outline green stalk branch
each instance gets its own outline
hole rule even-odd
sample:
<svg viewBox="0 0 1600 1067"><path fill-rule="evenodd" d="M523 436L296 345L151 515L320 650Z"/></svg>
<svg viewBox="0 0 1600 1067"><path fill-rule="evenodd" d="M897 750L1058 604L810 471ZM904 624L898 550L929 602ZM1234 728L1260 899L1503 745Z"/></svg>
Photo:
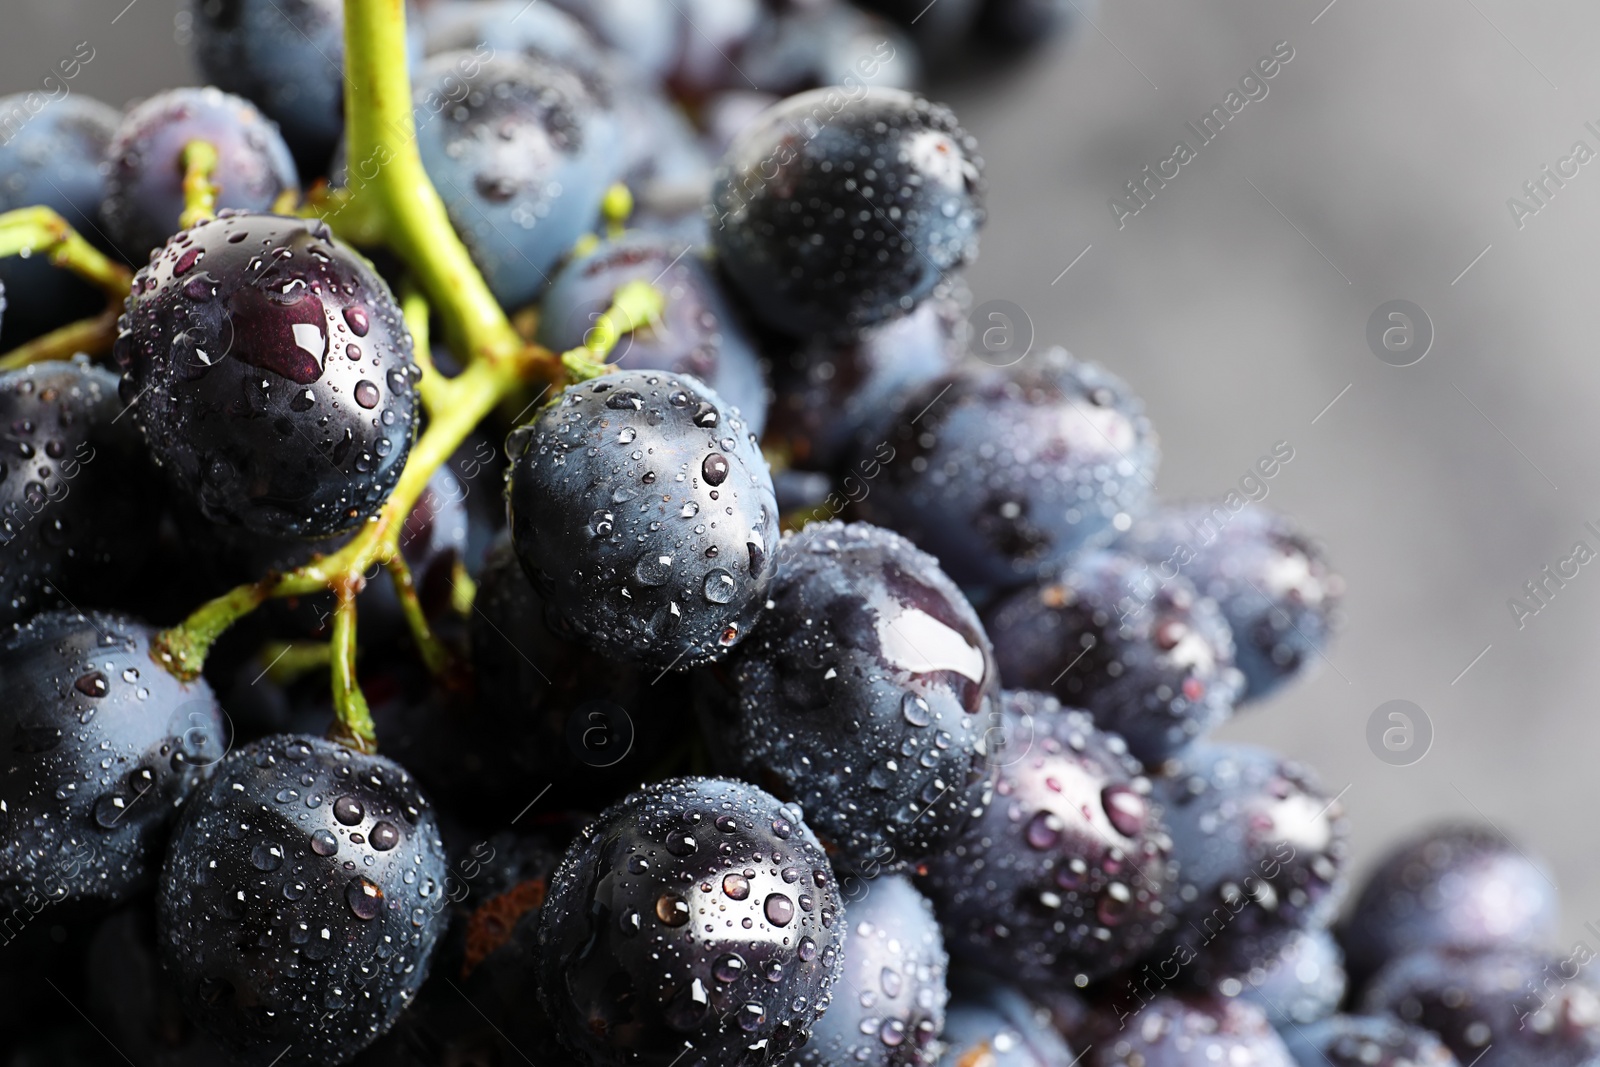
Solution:
<svg viewBox="0 0 1600 1067"><path fill-rule="evenodd" d="M185 206L179 220L179 229L187 229L202 221L214 218L219 190L213 178L219 160L217 150L211 143L201 140L192 140L185 145L181 157L184 173L182 184Z"/></svg>
<svg viewBox="0 0 1600 1067"><path fill-rule="evenodd" d="M606 361L623 335L658 321L664 310L665 298L651 283L638 280L624 284L614 292L612 306L600 316L584 337L584 344L562 354L561 361L573 381L585 381L609 372Z"/></svg>
<svg viewBox="0 0 1600 1067"><path fill-rule="evenodd" d="M44 207L28 207L0 214L0 256L47 254L54 265L70 270L99 288L120 305L130 292L132 274L126 267L109 259L85 239L54 210Z"/></svg>
<svg viewBox="0 0 1600 1067"><path fill-rule="evenodd" d="M359 212L370 212L380 223L390 245L405 260L443 316L458 350L466 359L513 359L524 346L452 227L442 201L424 169L417 146L405 20L405 0L345 0L346 133L351 205ZM359 176L372 172L373 178L362 182Z"/></svg>
<svg viewBox="0 0 1600 1067"><path fill-rule="evenodd" d="M44 361L69 359L79 352L93 356L108 352L115 340L120 312L117 306L111 306L99 315L62 326L23 344L0 357L0 371L6 371Z"/></svg>
<svg viewBox="0 0 1600 1067"><path fill-rule="evenodd" d="M423 374L416 387L430 418L442 402L446 380L437 370L433 361L430 339L429 305L426 296L408 281L402 288L399 299L402 313L413 340L414 359Z"/></svg>
<svg viewBox="0 0 1600 1067"><path fill-rule="evenodd" d="M332 694L336 722L330 733L331 738L365 753L376 753L376 733L369 706L360 688L356 672L357 653L356 636L356 598L359 588L359 582L341 581L335 587L336 605L334 613L330 646Z"/></svg>
<svg viewBox="0 0 1600 1067"><path fill-rule="evenodd" d="M411 570L402 553L397 552L385 562L409 629L427 668L434 677L446 683L454 683L456 672L454 658L446 647L432 631L420 602Z"/></svg>
<svg viewBox="0 0 1600 1067"><path fill-rule="evenodd" d="M132 274L126 267L107 258L54 211L44 207L31 207L0 214L0 256L47 254L53 265L70 270L102 290L107 296L108 308L99 315L60 327L0 357L0 370L8 370L45 360L67 358L79 352L98 354L108 350L115 337L119 312L131 288Z"/></svg>

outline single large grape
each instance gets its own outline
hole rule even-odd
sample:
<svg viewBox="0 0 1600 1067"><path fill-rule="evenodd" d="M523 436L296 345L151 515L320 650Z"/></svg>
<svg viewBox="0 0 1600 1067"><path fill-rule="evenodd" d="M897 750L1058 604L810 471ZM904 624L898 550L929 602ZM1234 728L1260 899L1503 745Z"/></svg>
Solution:
<svg viewBox="0 0 1600 1067"><path fill-rule="evenodd" d="M706 778L677 778L648 786L611 808L579 835L552 878L538 929L540 994L566 1045L596 1067L751 1067L782 1062L806 1042L819 1015L827 1009L840 976L847 934L837 887L827 857L797 810L746 783Z"/></svg>
<svg viewBox="0 0 1600 1067"><path fill-rule="evenodd" d="M514 546L526 572L545 600L558 633L602 652L654 666L657 670L684 669L718 658L745 637L760 612L776 568L777 508L768 467L739 412L693 376L639 370L616 372L573 386L509 439L508 509Z"/></svg>
<svg viewBox="0 0 1600 1067"><path fill-rule="evenodd" d="M824 88L793 96L772 108L735 138L717 173L709 207L713 242L725 272L755 315L774 328L798 335L850 331L911 311L950 272L973 260L984 215L982 169L974 144L947 108L901 90L861 87L858 92Z"/></svg>
<svg viewBox="0 0 1600 1067"><path fill-rule="evenodd" d="M216 208L267 212L287 193L297 193L300 175L277 126L248 101L213 87L172 89L159 93L134 106L123 118L106 150L107 182L103 211L107 232L118 251L136 266L177 231L185 207L183 154L189 142L204 141L216 148L217 162L210 179L217 188Z"/></svg>
<svg viewBox="0 0 1600 1067"><path fill-rule="evenodd" d="M324 1067L345 1062L389 1028L411 1002L425 977L444 924L437 901L444 890L447 861L433 811L405 769L382 757L361 755L330 741L277 734L236 750L221 763L206 791L184 810L175 829L158 891L158 950L191 1019L231 1050L234 1063L256 1067Z"/></svg>
<svg viewBox="0 0 1600 1067"><path fill-rule="evenodd" d="M123 374L121 389L155 458L167 471L171 483L212 521L275 537L322 537L352 528L377 511L400 476L419 417L411 339L390 290L365 259L336 239L323 223L269 215L234 214L201 223L177 236L137 275L113 352Z"/></svg>

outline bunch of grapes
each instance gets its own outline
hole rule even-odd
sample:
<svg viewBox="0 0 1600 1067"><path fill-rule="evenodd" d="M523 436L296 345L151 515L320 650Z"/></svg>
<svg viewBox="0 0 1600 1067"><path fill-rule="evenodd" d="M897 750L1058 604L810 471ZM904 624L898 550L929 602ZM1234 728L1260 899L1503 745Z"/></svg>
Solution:
<svg viewBox="0 0 1600 1067"><path fill-rule="evenodd" d="M973 357L964 277L985 219L984 163L954 113L914 91L921 65L1014 56L1073 23L1074 0L875 0L634 0L196 0L194 42L208 86L164 91L121 112L75 94L31 116L0 151L0 427L0 742L0 1042L7 1064L468 1065L1107 1067L1600 1064L1600 1003L1542 952L1556 904L1545 872L1495 833L1455 826L1402 847L1339 925L1348 846L1342 807L1302 764L1207 735L1315 667L1338 621L1342 586L1317 543L1286 517L1249 502L1168 503L1155 494L1159 441L1131 387L1105 368L1049 347L1002 369Z"/></svg>

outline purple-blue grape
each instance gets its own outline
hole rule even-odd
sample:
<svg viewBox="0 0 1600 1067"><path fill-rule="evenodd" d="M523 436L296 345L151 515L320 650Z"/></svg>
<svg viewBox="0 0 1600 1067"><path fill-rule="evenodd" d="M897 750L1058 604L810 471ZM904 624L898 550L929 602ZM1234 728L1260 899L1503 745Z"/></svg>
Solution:
<svg viewBox="0 0 1600 1067"><path fill-rule="evenodd" d="M159 868L165 836L179 805L202 788L229 744L226 718L205 681L180 682L151 656L154 628L123 616L52 610L10 628L0 640L0 677L5 680L7 697L0 722L9 768L0 785L0 834L7 846L0 854L0 904L8 914L26 904L35 912L44 901L101 911L149 888Z"/></svg>
<svg viewBox="0 0 1600 1067"><path fill-rule="evenodd" d="M489 54L481 45L479 51L442 53L428 60L415 77L415 102L420 111L417 144L424 165L445 204L451 220L499 303L513 309L532 303L547 286L556 265L580 237L595 228L606 188L621 175L618 128L601 86L588 83L578 71L529 55ZM352 173L352 184L366 172L358 165Z"/></svg>
<svg viewBox="0 0 1600 1067"><path fill-rule="evenodd" d="M114 108L76 92L33 111L27 93L0 98L0 128L6 135L0 146L0 213L36 205L52 208L90 242L114 253L102 231L100 208L107 183L100 166L121 116ZM51 263L48 256L0 256L0 287L7 295L9 305L0 335L0 350L7 349L57 327L91 315L105 307L104 294L68 270Z"/></svg>
<svg viewBox="0 0 1600 1067"><path fill-rule="evenodd" d="M996 980L977 973L956 974L942 1041L945 1050L938 1062L941 1067L1067 1067L1078 1062L1063 1037L1052 1027L1049 1014L1018 992Z"/></svg>
<svg viewBox="0 0 1600 1067"><path fill-rule="evenodd" d="M1085 1067L1199 1067L1218 1064L1230 1067L1298 1067L1286 1047L1258 1007L1245 1002L1200 994L1163 994L1131 1009L1120 1004L1095 1014L1082 1040L1093 1042L1084 1059Z"/></svg>
<svg viewBox="0 0 1600 1067"><path fill-rule="evenodd" d="M949 992L946 981L948 959L932 908L905 876L885 875L869 881L847 879L843 884L846 896L841 919L849 933L840 980L831 1007L817 1022L810 1041L790 1063L795 1067L930 1067L936 1060Z"/></svg>
<svg viewBox="0 0 1600 1067"><path fill-rule="evenodd" d="M217 188L216 209L268 212L284 194L298 192L299 176L292 156L277 126L246 99L209 87L172 89L156 94L132 107L121 120L106 151L107 166L106 193L102 211L108 235L118 251L137 265L178 231L184 207L182 155L187 144L196 140L208 142L217 150L218 161L211 178Z"/></svg>
<svg viewBox="0 0 1600 1067"><path fill-rule="evenodd" d="M774 329L801 336L852 331L909 312L952 272L974 259L984 214L982 167L974 142L947 108L900 90L862 87L855 93L821 89L794 96L773 107L735 139L717 171L708 211L719 264L755 316Z"/></svg>
<svg viewBox="0 0 1600 1067"><path fill-rule="evenodd" d="M946 846L982 812L992 793L994 776L986 743L998 719L998 685L991 648L974 611L932 559L895 534L863 524L822 522L785 536L778 551L778 575L768 594L771 607L728 666L738 705L726 739L753 780L764 782L808 811L813 827L835 850L845 868L900 869Z"/></svg>
<svg viewBox="0 0 1600 1067"><path fill-rule="evenodd" d="M1393 959L1368 983L1359 1001L1362 1012L1391 1016L1436 1034L1461 1063L1483 1067L1591 1067L1600 1061L1600 995L1583 971L1584 961L1525 948L1504 948L1473 952L1454 949L1424 949Z"/></svg>
<svg viewBox="0 0 1600 1067"><path fill-rule="evenodd" d="M1155 576L1181 575L1220 607L1234 633L1236 662L1246 678L1241 702L1261 699L1315 667L1338 624L1344 581L1333 571L1320 547L1287 517L1258 506L1238 510L1221 504L1164 508L1138 521L1117 546L1146 560ZM1261 461L1277 465L1276 457Z"/></svg>
<svg viewBox="0 0 1600 1067"><path fill-rule="evenodd" d="M210 84L253 101L265 115L277 123L304 174L323 174L344 130L344 24L342 0L198 0L194 4L194 54L199 69ZM413 27L411 38L412 61L420 55L419 35ZM414 21L415 11L406 12Z"/></svg>
<svg viewBox="0 0 1600 1067"><path fill-rule="evenodd" d="M1047 694L1006 692L1001 730L989 743L1000 773L989 808L953 842L923 865L920 886L936 906L952 957L969 966L1003 975L1027 989L1035 985L1068 985L1081 989L1143 959L1172 924L1177 872L1170 860L1175 846L1146 778L1120 738L1099 730L1084 712L1066 709Z"/></svg>
<svg viewBox="0 0 1600 1067"><path fill-rule="evenodd" d="M318 1067L345 1062L391 1027L421 987L445 923L432 899L444 890L447 860L432 808L405 770L387 758L360 754L331 741L278 734L235 750L219 764L209 786L184 809L175 828L158 889L158 952L190 1019L229 1049L233 1063L255 1067Z"/></svg>
<svg viewBox="0 0 1600 1067"><path fill-rule="evenodd" d="M847 937L838 888L828 859L798 811L754 786L734 781L694 777L671 779L645 787L611 808L578 835L551 880L538 926L538 974L541 999L567 1048L595 1067L744 1067L783 1062L804 1045L837 991Z"/></svg>
<svg viewBox="0 0 1600 1067"><path fill-rule="evenodd" d="M27 618L43 608L70 602L86 607L120 606L156 547L161 485L145 459L132 418L124 418L115 375L80 359L70 362L48 361L0 373L0 425L8 430L0 446L0 627Z"/></svg>
<svg viewBox="0 0 1600 1067"><path fill-rule="evenodd" d="M1159 459L1159 444L1139 401L1125 383L1096 364L1077 360L1058 347L1032 356L1010 369L964 370L928 383L904 400L887 440L896 454L856 509L861 518L900 531L937 558L963 587L1013 587L1056 570L1084 550L1102 545L1130 526L1148 504Z"/></svg>
<svg viewBox="0 0 1600 1067"><path fill-rule="evenodd" d="M1364 978L1397 956L1425 949L1493 950L1537 947L1553 941L1559 922L1559 898L1548 868L1494 828L1485 825L1457 824L1433 827L1396 845L1372 871L1338 933L1354 974Z"/></svg>
<svg viewBox="0 0 1600 1067"><path fill-rule="evenodd" d="M390 290L365 259L335 238L323 223L270 215L226 214L178 234L136 277L112 354L123 371L121 389L156 461L166 469L170 484L212 521L275 537L319 538L353 528L377 511L400 477L420 415L411 340Z"/></svg>
<svg viewBox="0 0 1600 1067"><path fill-rule="evenodd" d="M1179 867L1179 919L1169 943L1193 981L1212 987L1227 976L1241 978L1269 964L1298 931L1322 929L1334 918L1348 885L1348 827L1340 801L1326 793L1306 766L1257 747L1209 743L1194 746L1170 764L1154 783L1172 832L1173 856Z"/></svg>
<svg viewBox="0 0 1600 1067"><path fill-rule="evenodd" d="M768 467L738 410L693 376L627 369L574 385L509 437L508 513L515 549L559 634L598 652L665 670L686 669L721 658L749 633L761 611L777 566L778 514Z"/></svg>
<svg viewBox="0 0 1600 1067"><path fill-rule="evenodd" d="M1339 1015L1309 1025L1280 1031L1298 1067L1462 1067L1455 1055L1431 1032L1386 1016Z"/></svg>
<svg viewBox="0 0 1600 1067"><path fill-rule="evenodd" d="M623 370L650 370L692 375L708 384L744 418L751 433L760 436L766 420L767 397L755 343L744 323L737 317L714 277L693 249L669 238L637 232L607 241L563 267L542 300L537 341L557 353L582 345L602 314L611 306L616 290L630 281L651 284L666 300L659 322L639 325L620 340L607 362Z"/></svg>
<svg viewBox="0 0 1600 1067"><path fill-rule="evenodd" d="M840 469L857 449L870 449L872 460L883 463L895 420L917 414L903 410L904 398L918 394L921 386L953 370L959 358L964 319L960 293L949 292L933 296L907 316L863 330L847 338L818 338L779 347L782 354L774 357L770 444L787 454L795 468L831 472ZM865 482L864 472L851 469L841 473L847 497L854 494L846 476L855 474L857 483ZM872 492L870 483L857 492Z"/></svg>
<svg viewBox="0 0 1600 1067"><path fill-rule="evenodd" d="M1151 766L1179 752L1231 716L1243 677L1233 665L1232 634L1213 601L1199 596L1187 580L1179 577L1160 585L1138 559L1114 552L1098 551L1085 554L1053 578L1002 597L985 610L985 623L996 643L996 656L1005 685L1051 691L1068 704L1089 711L1101 727L1122 735L1134 755Z"/></svg>

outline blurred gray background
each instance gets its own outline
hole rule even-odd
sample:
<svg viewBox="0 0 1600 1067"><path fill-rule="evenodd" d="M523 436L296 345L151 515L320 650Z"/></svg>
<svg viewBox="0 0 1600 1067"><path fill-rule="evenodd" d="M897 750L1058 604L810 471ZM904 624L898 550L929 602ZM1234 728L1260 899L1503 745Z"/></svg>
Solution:
<svg viewBox="0 0 1600 1067"><path fill-rule="evenodd" d="M1106 0L1074 40L986 78L937 88L978 138L988 164L991 216L971 282L977 301L1006 300L1026 311L1037 337L1111 366L1142 394L1166 448L1160 486L1168 496L1218 500L1279 440L1295 449L1265 502L1294 514L1323 540L1348 582L1346 629L1315 678L1236 721L1226 733L1281 749L1310 762L1347 805L1360 866L1397 838L1447 815L1485 819L1550 861L1565 898L1564 948L1600 915L1600 857L1591 809L1600 794L1600 560L1582 568L1520 630L1507 602L1581 540L1600 553L1600 464L1600 366L1595 358L1600 266L1600 160L1580 168L1520 229L1506 202L1569 154L1579 139L1600 153L1600 80L1595 69L1600 9L1581 0L1186 0ZM84 40L96 53L71 88L115 103L194 79L182 0L4 0L0 92L33 88ZM1295 58L1120 230L1107 202L1148 164L1154 168L1249 69L1284 40ZM1400 369L1378 361L1365 338L1374 309L1399 298L1421 306L1436 334L1422 362ZM1366 726L1376 707L1395 698L1415 702L1433 723L1433 747L1419 763L1391 767L1369 749Z"/></svg>

